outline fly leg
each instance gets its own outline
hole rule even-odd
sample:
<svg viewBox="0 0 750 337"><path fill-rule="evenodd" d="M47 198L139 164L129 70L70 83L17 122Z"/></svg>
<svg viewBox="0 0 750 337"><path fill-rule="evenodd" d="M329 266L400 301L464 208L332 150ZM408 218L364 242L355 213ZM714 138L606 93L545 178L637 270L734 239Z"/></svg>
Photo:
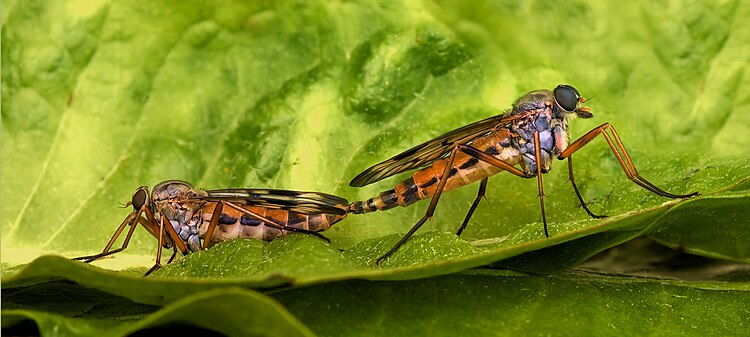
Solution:
<svg viewBox="0 0 750 337"><path fill-rule="evenodd" d="M469 221L480 201L485 195L488 179L486 176L480 183L479 190L477 196L471 206L463 222L456 235L460 236L467 225Z"/></svg>
<svg viewBox="0 0 750 337"><path fill-rule="evenodd" d="M82 260L86 263L89 263L99 258L120 252L126 248L137 224L135 223L136 219L140 216L140 212L136 213L132 213L123 221L100 254L84 256L74 258L71 260ZM121 247L114 250L110 250L114 243L121 234L127 224L131 226L127 234L126 238Z"/></svg>
<svg viewBox="0 0 750 337"><path fill-rule="evenodd" d="M211 220L207 229L206 233L204 237L204 249L208 249L213 246L212 237L223 209L223 202L217 202L212 213Z"/></svg>
<svg viewBox="0 0 750 337"><path fill-rule="evenodd" d="M533 177L523 171L506 162L492 156L478 149L468 145L462 144L457 144L453 149L442 174L438 185L425 214L401 239L398 243L382 256L377 259L375 263L378 265L398 250L428 219L432 217L440 197L444 189L454 163L457 152L463 152L477 159L492 165L503 169L517 176L526 178ZM465 221L466 223L474 211L470 211Z"/></svg>
<svg viewBox="0 0 750 337"><path fill-rule="evenodd" d="M534 130L533 138L534 136L535 156L536 166L537 170L538 190L538 195L540 202L541 213L542 217L545 237L549 238L548 228L546 219L544 202L544 198L542 178L542 165L541 148L539 132Z"/></svg>
<svg viewBox="0 0 750 337"><path fill-rule="evenodd" d="M159 222L158 245L156 258L155 263L144 275L144 277L150 274L161 267L161 258L163 243L163 238L165 223L164 223L166 219L162 217L162 221ZM171 224L167 224L166 226L171 227Z"/></svg>
<svg viewBox="0 0 750 337"><path fill-rule="evenodd" d="M175 258L177 253L177 249L175 245L173 248L173 253L167 263L168 264L172 263L174 259Z"/></svg>
<svg viewBox="0 0 750 337"><path fill-rule="evenodd" d="M608 144L624 171L629 180L646 189L660 196L676 199L677 198L687 198L699 195L701 194L697 192L686 194L673 194L665 191L659 188L639 175L621 141L614 128L609 123L605 123L590 131L580 138L569 145L558 157L558 159L564 159L569 157L600 134L604 137ZM607 130L611 130L612 135L607 134Z"/></svg>
<svg viewBox="0 0 750 337"><path fill-rule="evenodd" d="M223 201L219 203L223 203L230 207L258 220L269 226L276 228L280 230L286 230L286 231L303 233L315 236L329 243L332 242L328 238L317 232L307 230L293 227L282 224L268 218L259 215L232 203L227 201Z"/></svg>
<svg viewBox="0 0 750 337"><path fill-rule="evenodd" d="M140 215L145 211L149 211L145 206L132 213L123 221L114 234L101 253L93 255L78 257L71 259L74 260L82 260L86 263L89 263L99 258L117 253L127 248L130 240L138 223L144 226L147 230L153 234L155 233L150 225L144 222L144 220ZM121 247L113 250L110 250L113 245L124 229L126 225L131 226Z"/></svg>
<svg viewBox="0 0 750 337"><path fill-rule="evenodd" d="M185 243L181 238L169 221L162 215L162 222L166 221L164 226L166 230L169 237L176 248L184 255L189 252L188 248Z"/></svg>
<svg viewBox="0 0 750 337"><path fill-rule="evenodd" d="M568 157L569 181L570 181L583 209L587 212L588 215L595 219L607 218L609 216L603 215L605 214L599 215L595 214L590 211L582 197L576 184L573 173L572 160L572 156Z"/></svg>
<svg viewBox="0 0 750 337"><path fill-rule="evenodd" d="M162 267L161 264L161 259L162 249L165 245L164 231L166 231L169 239L173 245L174 250L172 255L166 264L170 264L175 257L178 249L183 254L187 254L188 250L187 247L166 217L163 214L159 222L158 235L158 245L157 254L154 265L143 276L147 276L156 270ZM154 223L156 222L149 209L145 211L148 219ZM165 248L169 248L168 244Z"/></svg>
<svg viewBox="0 0 750 337"><path fill-rule="evenodd" d="M168 263L171 263L175 256L178 248L183 254L187 254L187 248L174 229L164 217L163 221L170 225L164 226L164 222L160 222L157 229L156 221L153 215L145 204L143 207L132 213L123 221L114 234L101 253L93 255L74 258L73 260L82 260L87 264L99 258L117 253L126 249L137 225L140 224L151 234L159 239L159 247L157 255L156 264L143 276L146 276L162 266L160 264L161 250L164 241L162 236L165 227L175 247L175 250ZM126 225L131 226L121 247L113 250L110 250L116 240L120 236ZM144 212L147 219L145 219L141 216Z"/></svg>

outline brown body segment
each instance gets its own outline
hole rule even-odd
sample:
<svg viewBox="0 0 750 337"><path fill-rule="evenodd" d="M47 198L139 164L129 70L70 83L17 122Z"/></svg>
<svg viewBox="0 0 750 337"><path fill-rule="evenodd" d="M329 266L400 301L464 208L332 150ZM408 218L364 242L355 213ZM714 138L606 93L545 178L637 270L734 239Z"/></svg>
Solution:
<svg viewBox="0 0 750 337"><path fill-rule="evenodd" d="M255 206L243 206L244 209L274 222L273 224L268 224L253 217L244 212L228 207L223 208L210 242L217 243L238 238L253 238L268 241L287 234L290 232L277 227L286 226L312 232L319 232L329 229L331 225L343 219L347 215L315 214L305 214L284 210ZM210 202L205 204L201 210L202 220L199 231L200 237L204 240L217 202Z"/></svg>
<svg viewBox="0 0 750 337"><path fill-rule="evenodd" d="M502 169L481 161L463 152L458 152L449 174L455 172L449 176L443 191L448 191L472 183L501 172ZM476 148L497 158L516 165L520 160L518 151L509 147L511 134L507 128L499 128L482 137L476 139L471 145ZM448 161L448 157L435 162L430 166L413 174L413 179L417 184L420 199L426 199L432 197L436 193L438 185L437 183L443 172ZM503 148L502 144L507 144Z"/></svg>
<svg viewBox="0 0 750 337"><path fill-rule="evenodd" d="M437 190L439 180L450 158L444 158L436 161L426 168L417 171L409 178L396 185L392 190L386 191L375 197L364 201L358 201L350 204L350 211L357 214L389 209L398 206L406 207L417 201L433 197ZM503 169L479 160L470 155L463 152L457 152L444 188L443 192L467 185L503 171ZM486 135L479 137L472 142L472 146L490 155L513 165L518 164L521 160L519 151L510 146L512 134L508 129L503 127L491 131Z"/></svg>

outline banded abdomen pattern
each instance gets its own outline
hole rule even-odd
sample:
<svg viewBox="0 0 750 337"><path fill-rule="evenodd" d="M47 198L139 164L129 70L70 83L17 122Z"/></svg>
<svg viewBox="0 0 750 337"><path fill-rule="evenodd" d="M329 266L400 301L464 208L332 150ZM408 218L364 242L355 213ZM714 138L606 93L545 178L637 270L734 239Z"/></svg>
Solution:
<svg viewBox="0 0 750 337"><path fill-rule="evenodd" d="M275 238L288 234L288 230L281 230L245 213L224 205L211 241L216 243L237 238L254 238L269 241ZM319 214L302 214L291 211L252 206L243 206L243 208L259 216L281 225L316 232L327 230L335 223L343 219L347 215ZM202 209L202 221L199 231L200 238L204 238L211 219L215 203L211 203Z"/></svg>
<svg viewBox="0 0 750 337"><path fill-rule="evenodd" d="M349 205L349 212L357 214L372 212L378 210L386 210L398 206L405 207L420 200L432 197L436 192L439 180L444 171L449 159L447 157L436 161L430 166L415 172L412 176L398 184L393 189L382 192L378 196L362 201L356 201ZM471 183L500 172L502 169L479 160L463 152L458 152L448 174L448 178L443 191L448 191ZM507 162L512 165L518 164L521 159L519 151L511 146L511 132L505 127L493 130L486 135L475 139L470 145L482 151Z"/></svg>

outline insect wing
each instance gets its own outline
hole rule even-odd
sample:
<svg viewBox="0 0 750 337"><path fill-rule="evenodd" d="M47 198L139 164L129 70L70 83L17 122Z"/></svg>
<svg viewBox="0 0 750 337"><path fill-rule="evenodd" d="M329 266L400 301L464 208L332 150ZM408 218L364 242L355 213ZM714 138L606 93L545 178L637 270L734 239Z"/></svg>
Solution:
<svg viewBox="0 0 750 337"><path fill-rule="evenodd" d="M436 138L416 146L369 168L359 174L350 182L350 186L355 187L361 187L378 181L402 172L429 165L435 161L446 156L453 148L457 144L469 144L474 139L489 132L494 126L506 124L516 119L520 118L520 116L513 116L497 115L462 127L447 133Z"/></svg>
<svg viewBox="0 0 750 337"><path fill-rule="evenodd" d="M342 198L329 194L314 192L306 192L285 190L263 189L222 189L205 191L209 195L201 199L208 201L229 201L240 205L257 206L272 209L280 209L303 214L327 214L342 215L346 214L345 206L348 205L348 201Z"/></svg>

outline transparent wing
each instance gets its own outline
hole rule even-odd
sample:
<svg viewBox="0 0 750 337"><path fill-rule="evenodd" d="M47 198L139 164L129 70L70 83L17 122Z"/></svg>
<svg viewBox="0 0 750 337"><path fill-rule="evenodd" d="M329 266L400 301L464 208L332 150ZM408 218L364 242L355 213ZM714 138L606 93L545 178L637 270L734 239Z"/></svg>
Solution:
<svg viewBox="0 0 750 337"><path fill-rule="evenodd" d="M522 116L513 116L497 115L462 127L447 133L436 138L416 146L397 155L387 160L377 164L365 170L358 175L350 182L350 186L357 187L361 187L370 184L399 173L429 165L435 161L448 155L456 144L469 144L473 140L478 137L488 133L494 126L507 124L512 121Z"/></svg>
<svg viewBox="0 0 750 337"><path fill-rule="evenodd" d="M333 195L316 192L309 192L285 190L265 189L221 189L206 191L208 196L200 198L203 200L212 201L229 201L241 205L265 207L271 209L280 209L305 214L331 214L342 215L346 214L345 208L348 204L347 200Z"/></svg>

